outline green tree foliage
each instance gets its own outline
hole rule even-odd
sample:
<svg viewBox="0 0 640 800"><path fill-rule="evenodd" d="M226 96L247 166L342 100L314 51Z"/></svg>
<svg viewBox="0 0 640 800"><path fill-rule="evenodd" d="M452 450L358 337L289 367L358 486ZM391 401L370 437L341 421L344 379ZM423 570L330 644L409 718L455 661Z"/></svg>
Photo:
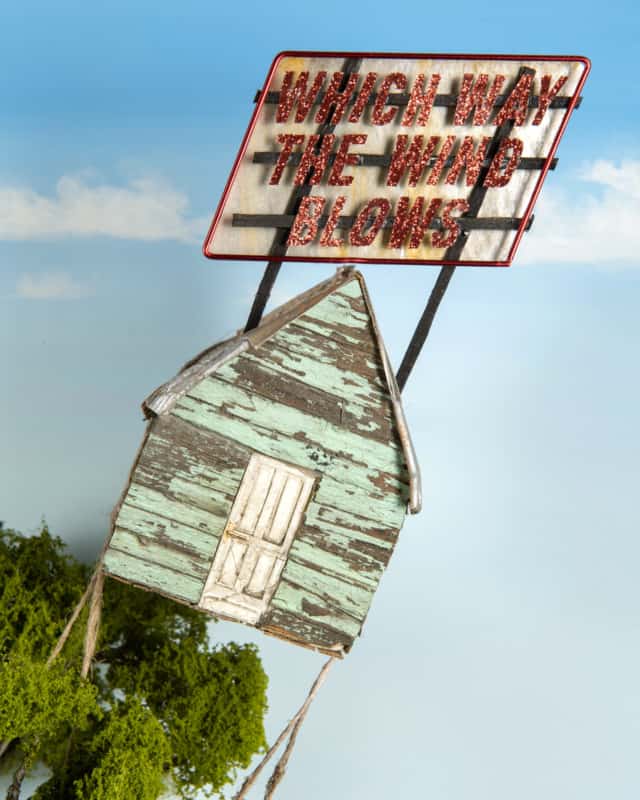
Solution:
<svg viewBox="0 0 640 800"><path fill-rule="evenodd" d="M21 740L23 749L29 756L34 755L41 746L51 748L57 745L60 731L74 726L86 728L91 717L100 720L102 712L97 700L97 687L80 680L76 671L67 669L62 662L56 662L49 670L44 662L15 651L0 662L0 697L2 701L0 715L0 742L17 738Z"/></svg>
<svg viewBox="0 0 640 800"><path fill-rule="evenodd" d="M99 732L87 745L90 761L97 765L74 783L77 800L111 800L115 797L129 798L133 800L155 800L164 788L163 773L171 759L170 745L160 722L150 709L143 706L137 699L118 704L114 713L109 714L107 722Z"/></svg>
<svg viewBox="0 0 640 800"><path fill-rule="evenodd" d="M38 536L28 538L11 531L0 530L0 741L19 738L30 765L37 757L51 768L53 777L36 791L37 800L155 800L168 785L183 797L192 797L198 789L214 795L265 746L263 719L266 708L267 680L255 647L233 644L208 646L207 617L189 608L111 580L105 584L103 617L93 685L79 678L85 617L81 617L60 657L47 669L45 660L87 584L89 570L66 553L64 544L44 527Z"/></svg>

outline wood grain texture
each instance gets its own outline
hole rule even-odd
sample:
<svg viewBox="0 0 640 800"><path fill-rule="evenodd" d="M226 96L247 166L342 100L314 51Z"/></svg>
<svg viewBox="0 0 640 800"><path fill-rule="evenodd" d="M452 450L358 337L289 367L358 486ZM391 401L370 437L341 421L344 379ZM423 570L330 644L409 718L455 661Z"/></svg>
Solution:
<svg viewBox="0 0 640 800"><path fill-rule="evenodd" d="M247 354L239 357L216 373L216 377L246 390L251 394L259 395L274 403L297 408L304 412L321 418L348 431L367 438L376 439L383 443L396 442L397 434L392 416L383 406L379 409L372 405L357 403L351 397L339 396L309 385L303 380L290 374L288 370L274 368L273 364L269 365L257 355Z"/></svg>
<svg viewBox="0 0 640 800"><path fill-rule="evenodd" d="M405 515L408 493L408 477L378 346L358 280L343 285L255 347L238 354L184 394L169 413L154 419L119 513L105 563L108 573L191 604L197 604L251 455L257 453L314 472L317 481L267 611L256 624L266 632L334 655L348 650L361 629L382 574L390 558Z"/></svg>
<svg viewBox="0 0 640 800"><path fill-rule="evenodd" d="M185 546L176 547L174 543L166 537L158 539L154 537L147 537L130 531L123 527L117 527L111 542L111 547L119 551L148 561L159 566L164 566L196 579L206 577L207 571L207 560L203 560L200 554Z"/></svg>
<svg viewBox="0 0 640 800"><path fill-rule="evenodd" d="M348 652L359 631L349 635L340 630L335 628L320 619L311 619L296 613L277 608L272 606L260 625L261 629L268 634L287 641L331 655L342 655L341 651Z"/></svg>
<svg viewBox="0 0 640 800"><path fill-rule="evenodd" d="M198 601L204 580L199 580L173 569L147 561L145 559L122 552L110 546L104 558L104 566L106 573L116 577L124 578L127 582L156 590L162 594L192 604Z"/></svg>
<svg viewBox="0 0 640 800"><path fill-rule="evenodd" d="M198 558L205 562L211 559L211 555L217 544L218 538L210 533L185 525L184 522L170 519L159 514L124 503L120 512L115 532L122 529L154 541L170 550L182 552Z"/></svg>
<svg viewBox="0 0 640 800"><path fill-rule="evenodd" d="M318 593L308 586L301 586L283 576L270 605L269 610L260 623L260 627L268 623L271 618L271 612L277 610L297 616L304 622L311 623L317 622L342 632L343 636L353 638L358 635L361 628L361 621L340 606L338 600L329 596Z"/></svg>
<svg viewBox="0 0 640 800"><path fill-rule="evenodd" d="M149 425L145 446L132 473L129 488L115 520L115 526L108 552L118 551L118 559L108 559L108 572L114 576L138 584L144 584L144 576L151 574L146 566L141 578L139 559L155 566L158 570L171 569L197 582L201 592L250 452L214 434L196 429L176 418L169 416L155 418ZM183 600L183 595L172 591L172 581L168 579L162 588L162 592ZM151 588L160 589L156 582Z"/></svg>
<svg viewBox="0 0 640 800"><path fill-rule="evenodd" d="M406 505L408 482L402 452L391 444L387 444L353 434L320 418L303 413L297 409L274 404L258 395L252 395L238 387L234 387L215 377L206 379L178 402L173 412L177 416L196 425L229 438L249 448L309 469L317 469L339 480L365 489L372 498L383 499L390 495L396 495L396 501Z"/></svg>

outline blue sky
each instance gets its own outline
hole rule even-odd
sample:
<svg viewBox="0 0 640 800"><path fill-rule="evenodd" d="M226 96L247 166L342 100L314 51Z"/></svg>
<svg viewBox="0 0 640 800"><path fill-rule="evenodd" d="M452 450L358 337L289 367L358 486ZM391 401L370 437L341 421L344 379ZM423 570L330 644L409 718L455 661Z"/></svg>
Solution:
<svg viewBox="0 0 640 800"><path fill-rule="evenodd" d="M309 716L279 797L385 799L401 793L434 800L635 799L638 795L637 743L640 732L638 542L640 219L640 106L636 65L640 15L631 1L595 5L557 2L432 5L410 2L351 4L329 0L320 4L212 3L19 3L4 9L0 38L0 257L1 417L0 520L26 532L36 531L41 515L84 558L96 556L143 431L139 402L190 356L243 324L263 265L206 262L199 249L251 112L251 102L275 54L282 49L578 54L593 60L582 108L574 115L559 150L560 166L545 185L533 227L511 270L458 269L404 397L424 476L425 511L406 525L360 640L347 660L335 668ZM432 267L364 270L392 360L398 362L437 273ZM271 678L269 731L272 738L300 701L321 662L317 656L222 623L214 636L258 641ZM281 301L331 274L331 266L285 265L275 295Z"/></svg>

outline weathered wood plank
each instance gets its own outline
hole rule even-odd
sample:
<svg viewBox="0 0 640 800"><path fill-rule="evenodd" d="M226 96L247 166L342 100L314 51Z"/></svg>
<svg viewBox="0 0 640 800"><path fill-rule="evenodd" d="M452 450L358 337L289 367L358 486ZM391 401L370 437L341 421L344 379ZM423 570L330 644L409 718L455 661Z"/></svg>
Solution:
<svg viewBox="0 0 640 800"><path fill-rule="evenodd" d="M343 632L345 634L353 637L358 634L361 628L361 620L347 613L334 602L330 602L307 587L293 583L283 576L265 617L276 609L294 614L299 618L313 624L317 622Z"/></svg>
<svg viewBox="0 0 640 800"><path fill-rule="evenodd" d="M262 346L271 350L285 350L292 356L312 359L328 368L332 367L343 373L348 373L349 379L359 378L363 384L369 386L369 396L378 397L382 404L388 398L388 389L381 360L368 360L359 349L341 347L332 337L326 338L307 329L290 324Z"/></svg>
<svg viewBox="0 0 640 800"><path fill-rule="evenodd" d="M348 300L339 297L335 293L322 302L308 310L294 321L296 325L306 326L307 323L316 322L333 330L347 341L352 348L361 349L368 349L373 338L373 330L368 316L363 311L358 315L352 314Z"/></svg>
<svg viewBox="0 0 640 800"><path fill-rule="evenodd" d="M104 568L107 573L143 587L156 589L161 593L191 603L196 603L199 599L205 581L181 573L163 566L157 565L123 552L110 548L105 555L104 562Z"/></svg>
<svg viewBox="0 0 640 800"><path fill-rule="evenodd" d="M301 531L293 542L289 555L290 559L302 565L316 570L324 575L357 587L366 592L375 592L382 570L381 564L364 558L358 559L357 552L352 558L352 553L349 549L327 548L323 546L322 537L303 536L305 532Z"/></svg>
<svg viewBox="0 0 640 800"><path fill-rule="evenodd" d="M228 491L220 491L212 486L202 485L201 481L192 481L178 475L172 477L170 472L164 469L161 461L153 463L149 462L139 466L135 473L134 478L135 483L166 495L170 499L184 503L209 513L216 517L227 518L235 491L240 481L232 483L222 474L220 481Z"/></svg>
<svg viewBox="0 0 640 800"><path fill-rule="evenodd" d="M261 361L270 364L274 368L296 377L308 384L345 398L352 397L355 402L385 411L390 408L387 390L379 386L378 382L373 382L367 377L351 369L344 369L338 362L338 353L333 361L327 358L319 359L315 349L305 348L301 345L294 350L284 333L279 333L263 344L258 352ZM354 360L356 354L351 353Z"/></svg>
<svg viewBox="0 0 640 800"><path fill-rule="evenodd" d="M260 418L260 425L249 407L242 408L235 400L232 408L233 414L223 414L217 407L193 397L188 396L181 399L172 413L197 425L226 432L229 437L265 454L332 477L337 481L359 488L365 496L365 502L369 503L373 500L405 506L408 493L408 485L393 475L364 463L349 462L343 456L329 452L319 443L308 439L304 425L287 436L277 432L274 428L277 424L277 416L272 426L268 419ZM258 403L260 398L254 397L252 403Z"/></svg>
<svg viewBox="0 0 640 800"><path fill-rule="evenodd" d="M242 358L285 378L295 378L306 386L326 392L332 396L341 398L344 410L356 420L360 429L377 431L379 426L384 429L384 424L378 421L379 417L395 428L395 423L392 418L391 406L387 397L376 396L375 389L371 388L371 396L368 400L365 392L357 396L353 391L353 386L347 381L326 381L323 370L316 370L312 373L306 372L301 367L300 360L291 359L265 349L268 342L257 351L243 353ZM228 363L215 374L229 380L233 373L235 361Z"/></svg>
<svg viewBox="0 0 640 800"><path fill-rule="evenodd" d="M266 633L307 647L311 647L331 655L336 655L337 648L341 646L348 652L355 638L341 630L337 630L318 621L312 621L307 618L280 608L272 608L264 617L259 627Z"/></svg>
<svg viewBox="0 0 640 800"><path fill-rule="evenodd" d="M294 377L282 371L278 372L255 356L241 355L216 373L217 377L240 387L253 394L258 394L272 402L297 408L303 412L320 418L362 437L375 439L383 443L394 442L397 447L401 447L391 411L384 413L372 406L359 405L348 398L343 398L309 385L299 378Z"/></svg>
<svg viewBox="0 0 640 800"><path fill-rule="evenodd" d="M211 423L212 413L196 406L212 430L225 431L225 435L250 446L244 439L231 433L230 429L236 422L262 432L266 430L270 439L279 438L288 442L302 452L317 454L314 459L320 467L322 461L343 461L350 469L365 470L373 486L377 485L376 477L381 479L380 490L402 492L408 480L402 451L391 443L384 443L354 434L317 417L306 414L294 408L278 406L266 399L248 392L215 377L209 377L177 403L175 414L195 400L208 405L218 418L215 423Z"/></svg>
<svg viewBox="0 0 640 800"><path fill-rule="evenodd" d="M199 557L203 560L211 559L219 541L219 537L210 534L184 525L179 522L158 515L148 510L142 510L134 507L125 502L122 506L118 516L117 525L130 531L153 540L159 544L166 544L168 548L181 549L185 552Z"/></svg>
<svg viewBox="0 0 640 800"><path fill-rule="evenodd" d="M371 603L374 591L353 584L325 572L320 572L316 565L308 565L289 557L282 574L282 580L301 587L315 595L322 600L321 605L325 605L329 608L339 608L357 620L363 620Z"/></svg>
<svg viewBox="0 0 640 800"><path fill-rule="evenodd" d="M318 310L328 316L332 316L335 321L353 328L366 328L370 323L370 317L359 281L355 280L344 284L310 309L309 311Z"/></svg>
<svg viewBox="0 0 640 800"><path fill-rule="evenodd" d="M230 440L211 431L199 428L171 415L165 415L154 420L147 444L139 463L141 467L156 470L159 466L163 473L177 476L182 479L196 482L203 487L210 488L223 493L234 495L250 457L251 451Z"/></svg>
<svg viewBox="0 0 640 800"><path fill-rule="evenodd" d="M316 502L320 505L334 508L344 514L353 515L373 523L372 527L390 530L397 530L402 526L406 511L406 498L408 494L399 499L395 494L372 494L366 489L349 483L329 473L325 473L318 485L315 495ZM353 525L357 524L357 519L353 519ZM373 496L375 503L371 502Z"/></svg>
<svg viewBox="0 0 640 800"><path fill-rule="evenodd" d="M337 395L355 398L366 403L373 401L388 409L388 389L372 325L358 281L352 281L343 287L344 293L335 292L279 331L260 347L261 358L269 357L277 362L291 374L309 375L305 382L309 383L318 375L320 366L325 367L320 373L321 381L313 385ZM328 329L319 334L306 324L318 319ZM339 335L344 341L335 341Z"/></svg>
<svg viewBox="0 0 640 800"><path fill-rule="evenodd" d="M168 415L163 415L154 419L151 423L150 437L154 440L166 441L171 447L180 451L180 457L185 460L177 463L177 467L195 470L194 474L199 474L202 466L215 466L222 463L229 469L244 470L249 455L247 449L211 431L196 431L187 423ZM164 455L170 459L171 453L165 451Z"/></svg>
<svg viewBox="0 0 640 800"><path fill-rule="evenodd" d="M307 312L290 323L289 328L293 330L305 330L325 338L330 338L342 349L350 349L361 354L370 361L377 362L379 356L377 344L373 337L371 329L361 329L355 330L334 320L331 315L325 314L312 316Z"/></svg>
<svg viewBox="0 0 640 800"><path fill-rule="evenodd" d="M341 570L350 570L352 575L363 576L365 585L371 585L375 587L388 562L392 551L366 544L363 549L357 539L345 531L336 532L327 530L324 526L320 527L313 526L306 522L296 537L296 546L308 548L309 552L303 556L308 562L314 562L323 558L326 553L338 559L342 562L340 566Z"/></svg>
<svg viewBox="0 0 640 800"><path fill-rule="evenodd" d="M193 528L198 531L203 531L216 537L220 537L227 517L219 516L176 500L162 493L132 482L126 500L127 504L142 510L151 512L160 516L180 523L185 526Z"/></svg>
<svg viewBox="0 0 640 800"><path fill-rule="evenodd" d="M109 547L136 557L157 565L170 568L184 574L204 581L208 573L213 552L209 553L209 558L203 560L197 552L187 550L183 545L180 549L167 537L159 541L130 531L123 527L118 526L111 539Z"/></svg>
<svg viewBox="0 0 640 800"><path fill-rule="evenodd" d="M228 514L251 451L208 431L190 425L177 418L157 418L152 424L152 429L133 476L133 483L160 494L169 501L174 501L200 510L220 519L222 526Z"/></svg>
<svg viewBox="0 0 640 800"><path fill-rule="evenodd" d="M369 544L386 551L391 550L397 540L399 528L404 517L399 514L383 518L374 509L361 504L351 496L342 501L337 491L326 491L326 482L324 478L317 490L313 504L309 506L307 513L307 523L331 531L335 530L365 544ZM336 489L340 488L333 482Z"/></svg>
<svg viewBox="0 0 640 800"><path fill-rule="evenodd" d="M302 381L289 375L274 372L269 366L260 362L259 357L247 357L243 354L234 359L215 373L217 377L239 386L252 394L258 394L274 403L293 406L306 413L323 418L335 425L339 425L342 413L340 398L306 384Z"/></svg>
<svg viewBox="0 0 640 800"><path fill-rule="evenodd" d="M359 280L355 279L342 284L333 293L333 295L346 299L354 310L366 313L366 305L361 286Z"/></svg>

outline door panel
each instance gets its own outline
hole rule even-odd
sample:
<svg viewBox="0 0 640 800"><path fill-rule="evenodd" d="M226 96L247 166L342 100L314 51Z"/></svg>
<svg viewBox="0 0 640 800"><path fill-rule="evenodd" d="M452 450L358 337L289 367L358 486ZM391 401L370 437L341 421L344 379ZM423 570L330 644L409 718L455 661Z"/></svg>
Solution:
<svg viewBox="0 0 640 800"><path fill-rule="evenodd" d="M241 541L231 540L226 550L225 556L221 560L219 582L224 586L234 590L247 549L247 544Z"/></svg>
<svg viewBox="0 0 640 800"><path fill-rule="evenodd" d="M256 535L261 538L266 538L272 541L269 537L269 533L273 525L273 521L282 497L283 491L288 479L287 474L281 471L275 473L264 505L256 527ZM279 544L281 540L275 543Z"/></svg>
<svg viewBox="0 0 640 800"><path fill-rule="evenodd" d="M270 577L276 563L276 558L272 555L264 553L260 553L258 557L251 576L245 588L246 593L254 597L263 597Z"/></svg>
<svg viewBox="0 0 640 800"><path fill-rule="evenodd" d="M282 493L280 502L275 512L272 525L269 530L265 533L265 538L272 543L279 544L283 541L285 537L297 507L297 504L303 488L303 482L295 476L288 476Z"/></svg>
<svg viewBox="0 0 640 800"><path fill-rule="evenodd" d="M251 458L242 480L223 535L219 543L200 601L200 606L215 614L254 624L266 609L277 586L290 547L296 532L299 528L316 479L312 472L255 453Z"/></svg>

